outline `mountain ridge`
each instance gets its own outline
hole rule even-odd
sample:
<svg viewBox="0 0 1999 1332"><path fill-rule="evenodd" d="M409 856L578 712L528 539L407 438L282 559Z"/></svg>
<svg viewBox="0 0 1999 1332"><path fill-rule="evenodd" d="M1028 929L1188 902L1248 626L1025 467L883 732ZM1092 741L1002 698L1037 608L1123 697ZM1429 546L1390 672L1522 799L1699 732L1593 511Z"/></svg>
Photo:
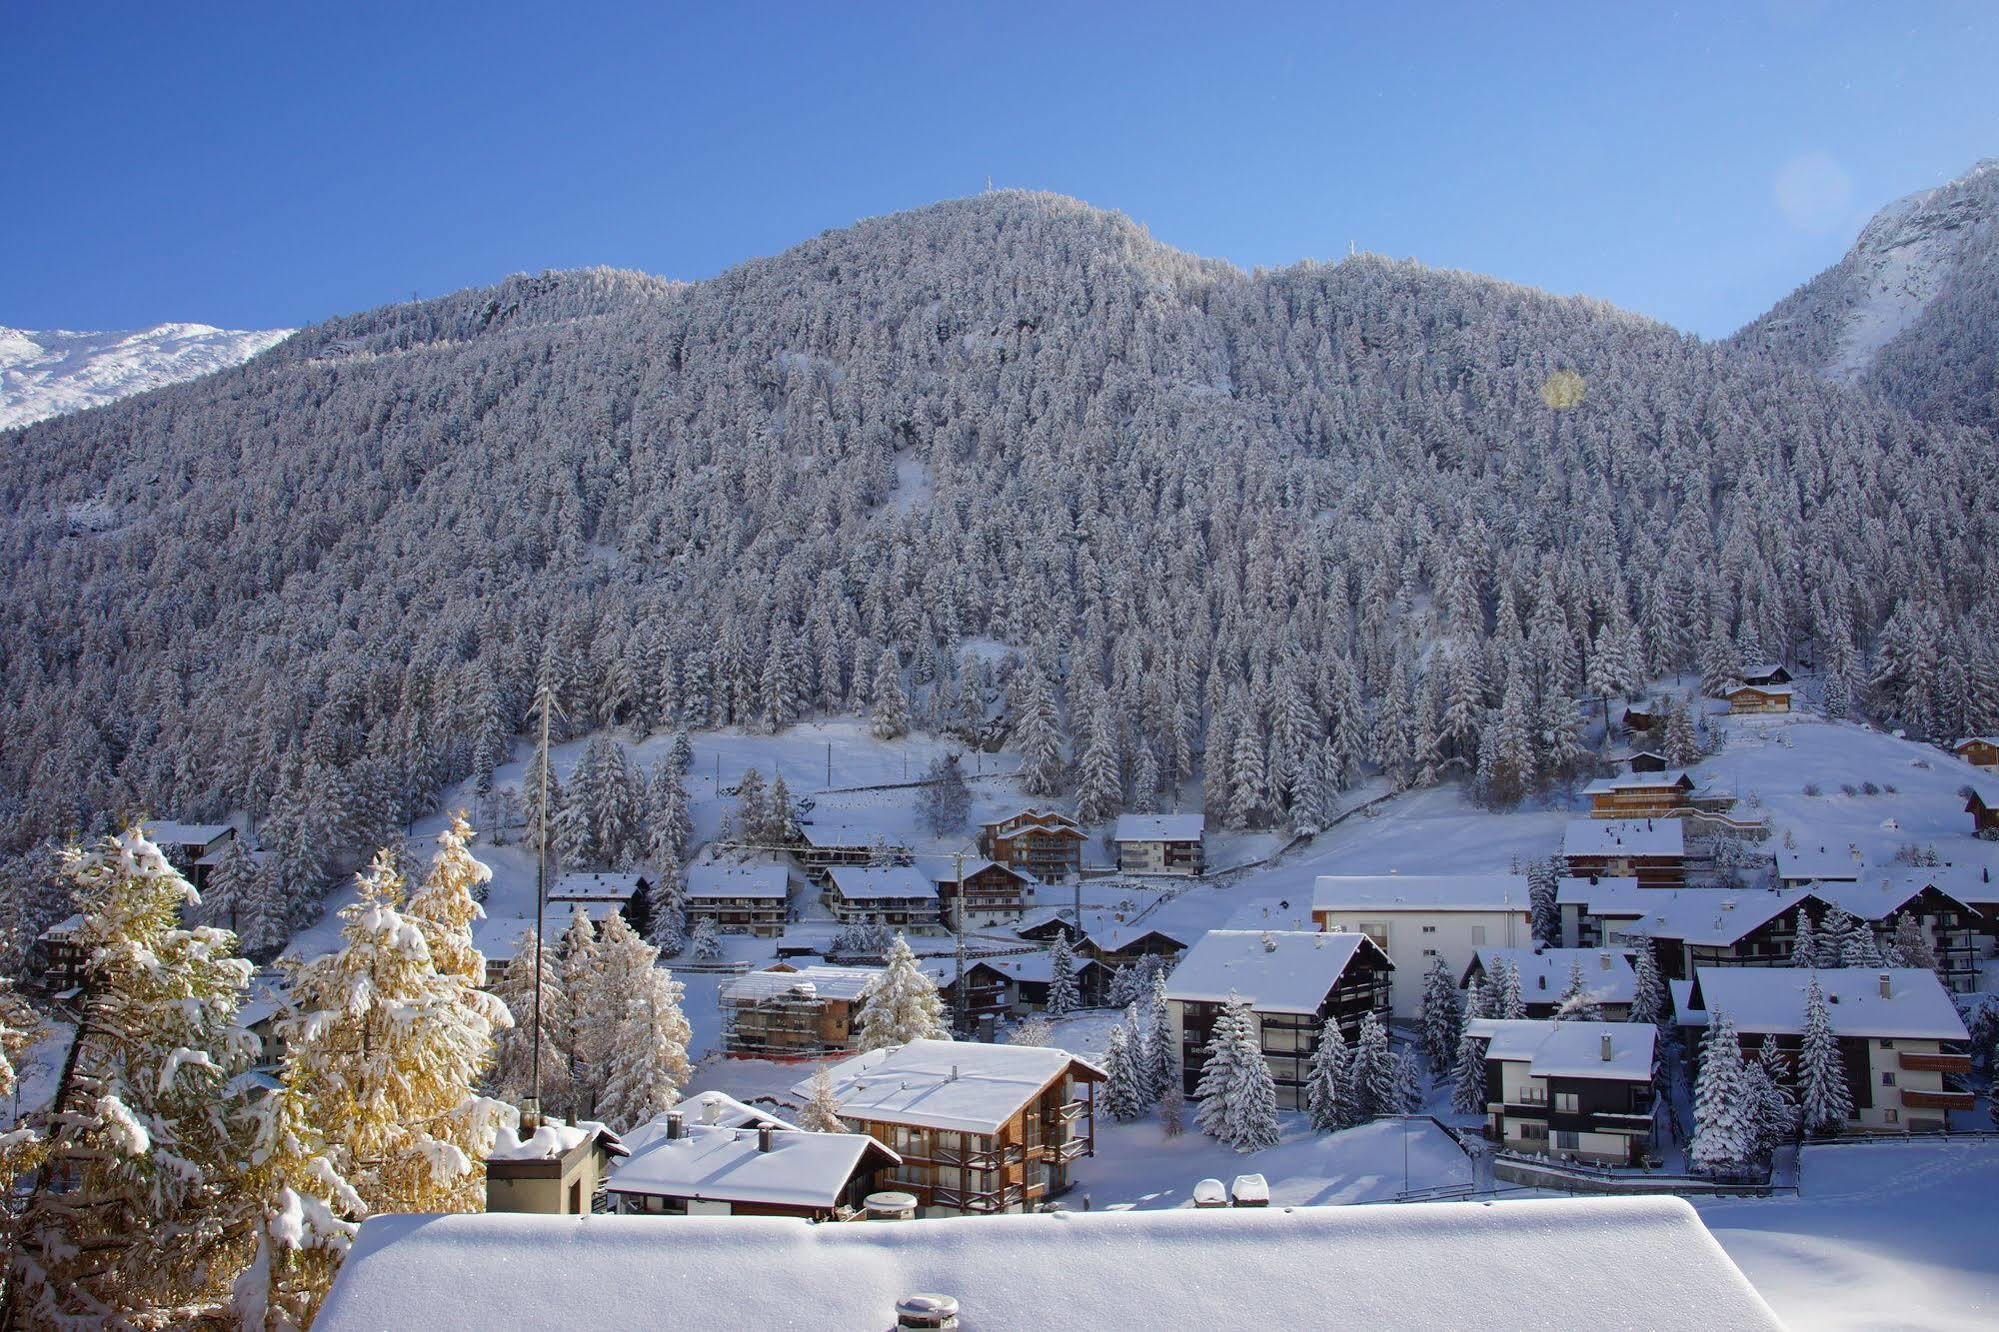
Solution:
<svg viewBox="0 0 1999 1332"><path fill-rule="evenodd" d="M199 323L169 322L138 329L104 332L61 330L26 330L0 326L0 430L26 425L40 419L99 406L146 391L234 366L277 345L294 330L226 330Z"/></svg>

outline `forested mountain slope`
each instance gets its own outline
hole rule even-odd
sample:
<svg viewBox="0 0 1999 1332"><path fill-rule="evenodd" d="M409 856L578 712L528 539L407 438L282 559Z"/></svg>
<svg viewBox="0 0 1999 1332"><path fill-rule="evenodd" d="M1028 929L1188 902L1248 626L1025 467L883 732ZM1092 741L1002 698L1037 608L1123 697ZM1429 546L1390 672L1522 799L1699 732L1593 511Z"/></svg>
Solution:
<svg viewBox="0 0 1999 1332"><path fill-rule="evenodd" d="M966 728L1002 713L1041 790L1079 791L1090 814L1160 803L1205 755L1209 807L1232 824L1311 823L1330 792L1368 766L1417 782L1461 764L1496 801L1563 776L1577 763L1578 700L1681 666L1726 673L1734 658L1814 649L1836 701L1878 679L1877 706L1926 732L1999 725L1990 621L1999 563L1989 436L1915 419L1806 372L1698 341L1603 305L1373 257L1252 274L1167 250L1127 220L1056 196L1000 192L861 223L696 285L604 271L548 275L326 323L234 371L0 438L0 538L10 576L0 594L0 788L11 849L139 806L188 818L251 811L306 911L330 849L379 839L457 777L491 770L545 679L575 733L601 726L770 725L865 702L891 652L925 721ZM1021 649L996 667L957 650L974 637Z"/></svg>
<svg viewBox="0 0 1999 1332"><path fill-rule="evenodd" d="M1872 219L1846 256L1736 335L1736 341L1872 391L1924 418L1999 427L1999 159L1987 159L1954 181L1888 205Z"/></svg>

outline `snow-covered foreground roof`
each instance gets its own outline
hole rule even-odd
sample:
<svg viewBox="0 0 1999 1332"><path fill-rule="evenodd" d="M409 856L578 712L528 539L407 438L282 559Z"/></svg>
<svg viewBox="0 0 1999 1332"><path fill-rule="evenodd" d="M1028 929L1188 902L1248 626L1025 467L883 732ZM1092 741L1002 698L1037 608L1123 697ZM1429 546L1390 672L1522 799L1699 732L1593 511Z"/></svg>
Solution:
<svg viewBox="0 0 1999 1332"><path fill-rule="evenodd" d="M1099 1081L1104 1072L1090 1062L1058 1048L944 1040L921 1040L859 1055L831 1067L830 1075L843 1117L876 1122L893 1122L961 1132L993 1134L1054 1080L1070 1072ZM810 1098L810 1079L793 1087L795 1096Z"/></svg>
<svg viewBox="0 0 1999 1332"><path fill-rule="evenodd" d="M1204 837L1205 817L1199 814L1148 815L1127 814L1117 817L1112 840L1119 843L1160 841L1171 842L1199 841Z"/></svg>
<svg viewBox="0 0 1999 1332"><path fill-rule="evenodd" d="M643 1148L613 1167L605 1186L608 1192L829 1209L869 1156L883 1165L899 1164L901 1158L868 1135L781 1130L769 1132L769 1150L762 1150L759 1130L688 1124L682 1138L654 1135Z"/></svg>
<svg viewBox="0 0 1999 1332"><path fill-rule="evenodd" d="M1684 827L1678 819L1606 820L1583 818L1569 821L1564 830L1563 853L1568 856L1618 857L1623 856L1684 856Z"/></svg>
<svg viewBox="0 0 1999 1332"><path fill-rule="evenodd" d="M1255 1011L1309 1015L1318 1011L1356 954L1375 945L1365 935L1303 931L1215 930L1198 939L1168 975L1167 998L1185 1002L1224 1002L1233 997L1247 1001Z"/></svg>
<svg viewBox="0 0 1999 1332"><path fill-rule="evenodd" d="M723 898L760 898L783 899L788 895L788 874L782 865L736 865L710 862L691 865L686 870L686 897L690 899Z"/></svg>
<svg viewBox="0 0 1999 1332"><path fill-rule="evenodd" d="M1741 1032L1799 1034L1804 1030L1807 992L1811 976L1817 976L1835 1034L1845 1037L1963 1041L1969 1037L1952 997L1929 969L1840 968L1815 971L1795 968L1698 967L1689 1000L1700 1008L1680 1016L1690 1025L1705 1025L1706 1014L1719 1010L1732 1019ZM1888 995L1882 995L1882 976L1888 977Z"/></svg>
<svg viewBox="0 0 1999 1332"><path fill-rule="evenodd" d="M866 968L828 965L812 965L792 971L772 970L752 972L724 983L719 990L719 998L733 1002L755 1002L794 992L822 999L855 1001L884 970L879 967Z"/></svg>
<svg viewBox="0 0 1999 1332"><path fill-rule="evenodd" d="M1644 1082L1652 1080L1656 1027L1646 1023L1560 1022L1546 1020L1473 1019L1466 1027L1471 1035L1488 1040L1486 1058L1512 1062L1528 1062L1531 1077L1598 1078ZM1605 1038L1609 1039L1610 1058L1604 1059Z"/></svg>
<svg viewBox="0 0 1999 1332"><path fill-rule="evenodd" d="M1436 875L1390 875L1362 876L1320 876L1315 883L1313 902L1314 911L1503 911L1528 912L1531 898L1527 876L1516 874Z"/></svg>
<svg viewBox="0 0 1999 1332"><path fill-rule="evenodd" d="M921 1292L957 1299L966 1330L1146 1327L1159 1330L1466 1327L1489 1326L1649 1330L1697 1323L1711 1332L1781 1326L1684 1200L1605 1198L1349 1207L1061 1213L927 1221L817 1225L785 1218L483 1215L389 1215L367 1220L315 1325L319 1332L516 1327L802 1328L870 1332L893 1326L896 1301Z"/></svg>
<svg viewBox="0 0 1999 1332"><path fill-rule="evenodd" d="M1501 961L1509 962L1518 969L1523 997L1530 1003L1550 1002L1566 991L1574 967L1580 963L1585 990L1601 1003L1628 1004L1634 1001L1637 975L1627 955L1619 949L1573 948L1486 947L1475 950L1474 959L1487 975L1494 974Z"/></svg>

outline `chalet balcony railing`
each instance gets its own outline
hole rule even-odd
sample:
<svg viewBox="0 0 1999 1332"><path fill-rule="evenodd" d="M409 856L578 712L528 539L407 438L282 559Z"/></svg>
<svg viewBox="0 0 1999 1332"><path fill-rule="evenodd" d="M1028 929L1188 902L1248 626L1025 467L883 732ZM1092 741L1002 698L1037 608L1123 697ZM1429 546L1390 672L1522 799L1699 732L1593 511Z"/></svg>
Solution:
<svg viewBox="0 0 1999 1332"><path fill-rule="evenodd" d="M1051 1145L1050 1159L1065 1163L1073 1162L1086 1155L1090 1147L1089 1140L1082 1138L1070 1138Z"/></svg>
<svg viewBox="0 0 1999 1332"><path fill-rule="evenodd" d="M1025 1198L1025 1191L1021 1186L1011 1185L997 1190L963 1190L934 1187L930 1189L932 1205L970 1212L1000 1212L1021 1204Z"/></svg>
<svg viewBox="0 0 1999 1332"><path fill-rule="evenodd" d="M1943 1111L1968 1111L1975 1107L1975 1097L1971 1092L1931 1091L1903 1088L1900 1094L1904 1108Z"/></svg>
<svg viewBox="0 0 1999 1332"><path fill-rule="evenodd" d="M1898 1067L1905 1071L1932 1072L1950 1074L1970 1075L1972 1068L1969 1055L1949 1053L1926 1053L1898 1051Z"/></svg>
<svg viewBox="0 0 1999 1332"><path fill-rule="evenodd" d="M1081 1116L1088 1107L1087 1102L1080 1100L1072 1100L1061 1105L1058 1109L1058 1113L1063 1123L1072 1122Z"/></svg>
<svg viewBox="0 0 1999 1332"><path fill-rule="evenodd" d="M932 1167L953 1169L994 1170L1013 1164L1019 1164L1026 1159L1023 1147L1017 1144L1003 1150L955 1151L944 1149L932 1149L926 1152L920 1152L913 1148L897 1148L907 1164L913 1167Z"/></svg>

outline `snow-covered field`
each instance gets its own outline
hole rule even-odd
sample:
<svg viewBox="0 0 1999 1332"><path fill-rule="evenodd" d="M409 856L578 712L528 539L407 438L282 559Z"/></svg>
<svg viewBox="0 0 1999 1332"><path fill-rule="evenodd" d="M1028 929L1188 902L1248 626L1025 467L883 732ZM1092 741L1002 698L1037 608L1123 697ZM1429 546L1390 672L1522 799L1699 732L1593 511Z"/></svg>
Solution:
<svg viewBox="0 0 1999 1332"><path fill-rule="evenodd" d="M235 331L188 323L169 323L146 329L111 332L32 331L0 327L0 430L91 407L236 365L282 341L293 330Z"/></svg>

